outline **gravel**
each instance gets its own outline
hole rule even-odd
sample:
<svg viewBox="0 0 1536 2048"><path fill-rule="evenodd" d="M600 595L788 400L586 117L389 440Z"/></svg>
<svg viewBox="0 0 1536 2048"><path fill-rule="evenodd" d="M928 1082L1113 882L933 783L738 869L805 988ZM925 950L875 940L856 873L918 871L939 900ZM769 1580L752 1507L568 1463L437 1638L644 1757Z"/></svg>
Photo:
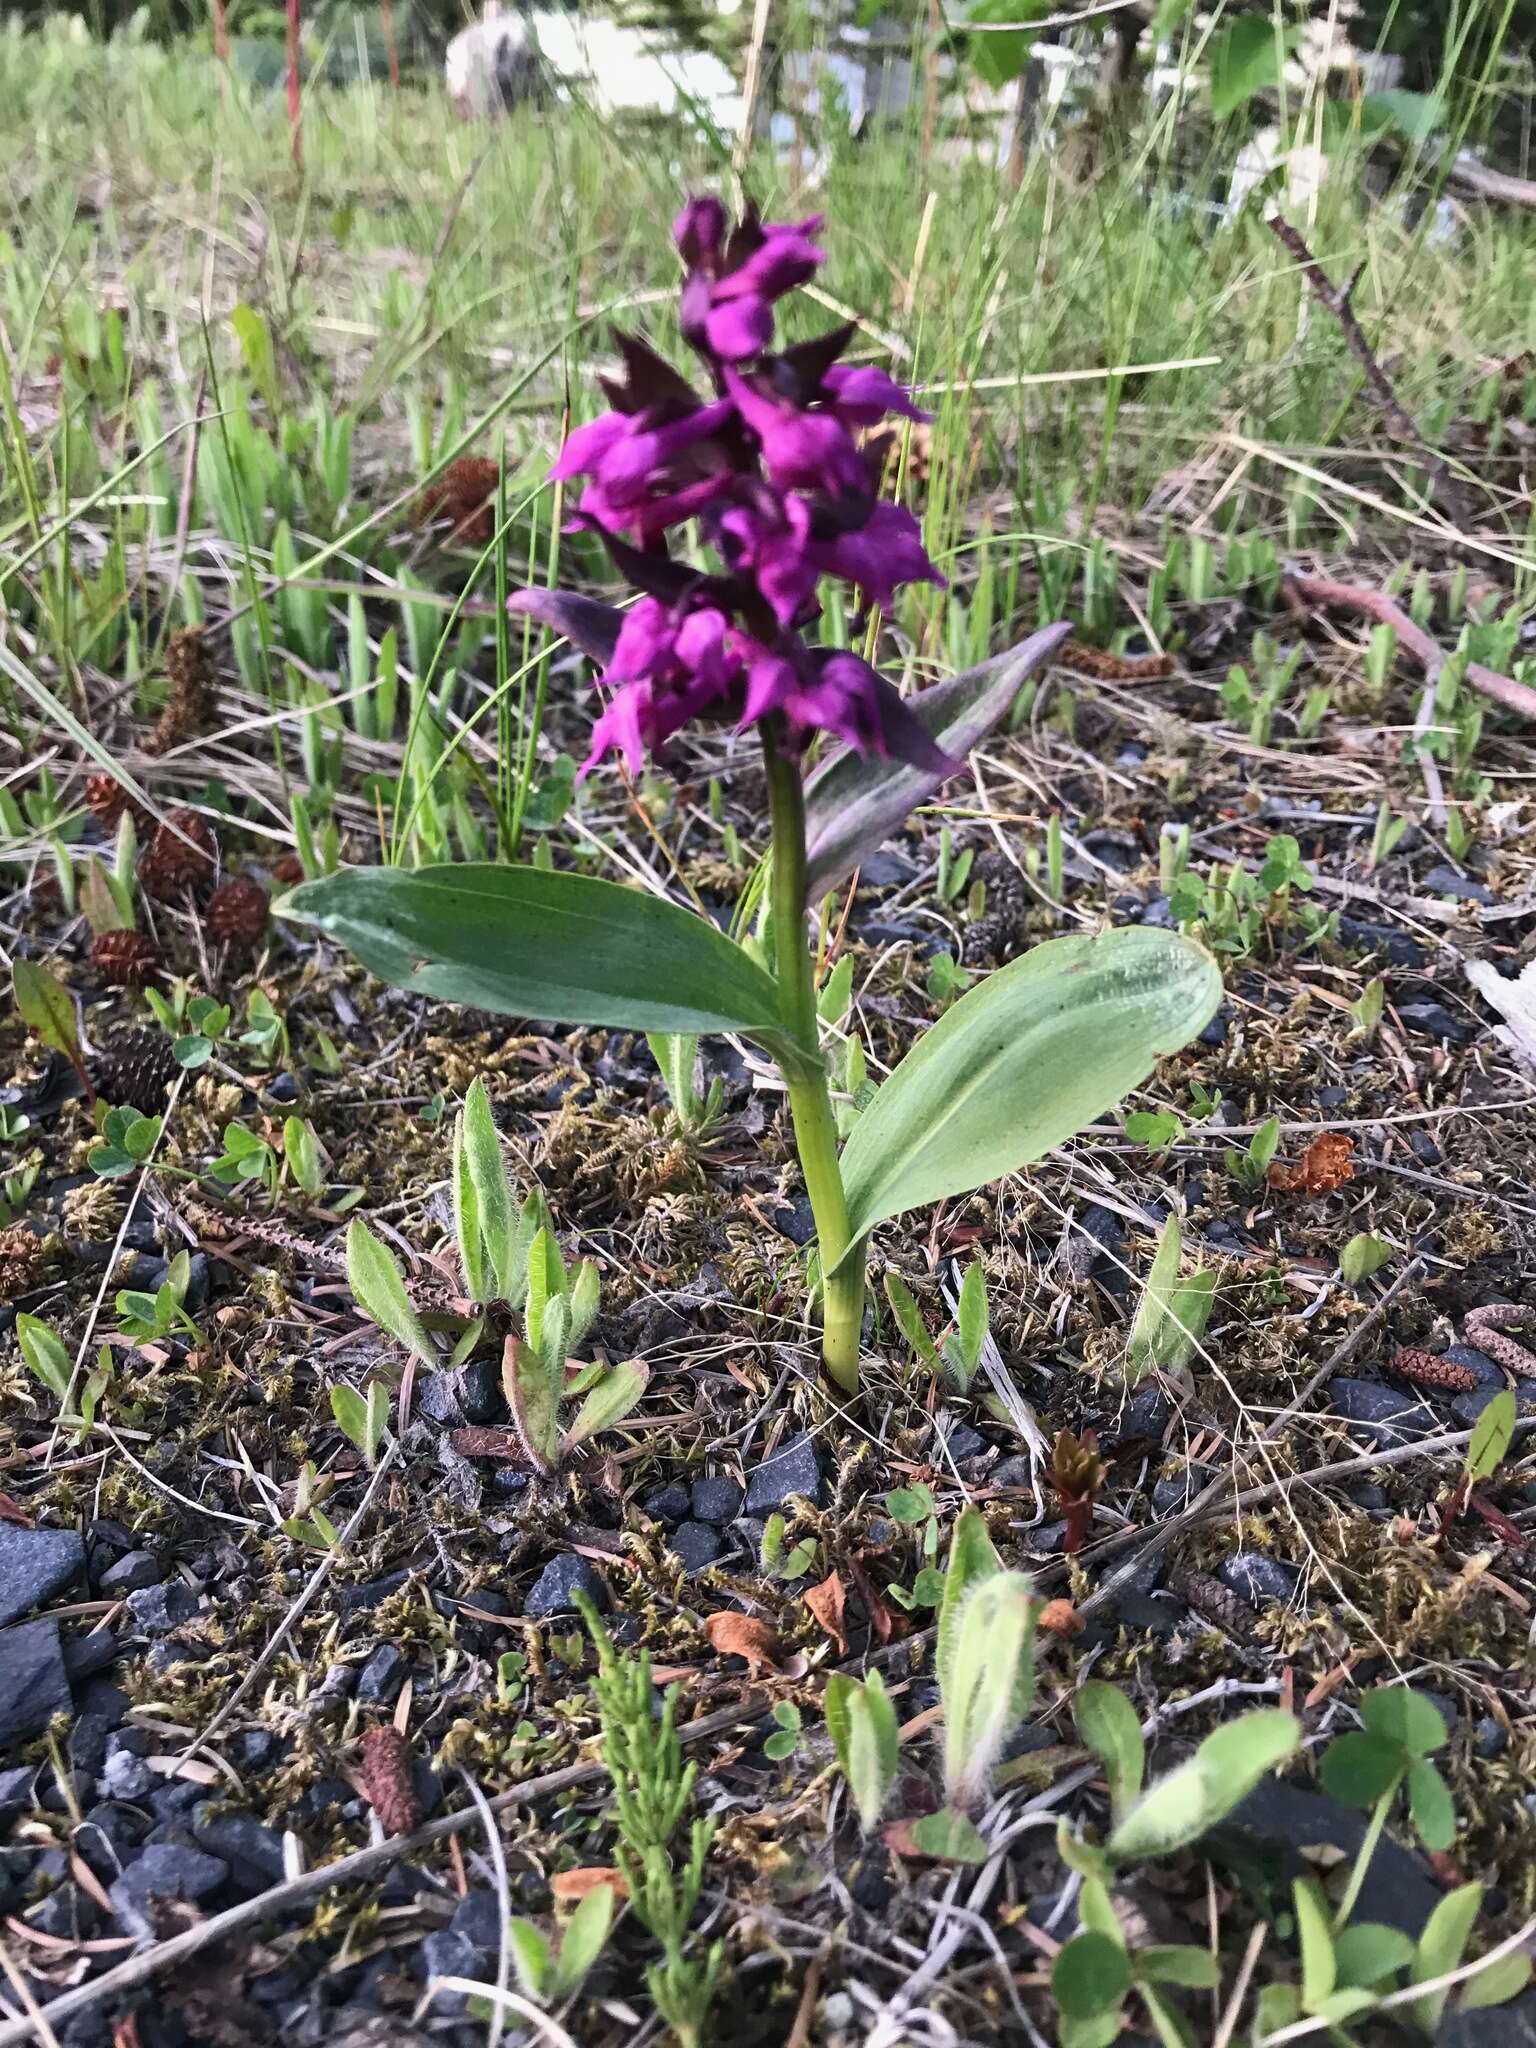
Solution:
<svg viewBox="0 0 1536 2048"><path fill-rule="evenodd" d="M0 1522L0 1627L6 1627L65 1588L83 1572L85 1560L84 1540L73 1530L25 1528L9 1522Z"/></svg>
<svg viewBox="0 0 1536 2048"><path fill-rule="evenodd" d="M574 1595L579 1591L586 1593L600 1613L608 1606L606 1590L600 1577L586 1559L572 1553L555 1557L544 1569L526 1597L523 1611L527 1618L537 1620L575 1612Z"/></svg>
<svg viewBox="0 0 1536 2048"><path fill-rule="evenodd" d="M70 1687L61 1647L58 1622L46 1616L0 1634L0 1751L43 1731L56 1714L71 1712L72 1706Z"/></svg>
<svg viewBox="0 0 1536 2048"><path fill-rule="evenodd" d="M823 1480L819 1454L811 1436L802 1434L781 1447L772 1457L763 1461L750 1475L744 1506L746 1515L760 1515L783 1507L796 1495L804 1496L813 1506L823 1505Z"/></svg>

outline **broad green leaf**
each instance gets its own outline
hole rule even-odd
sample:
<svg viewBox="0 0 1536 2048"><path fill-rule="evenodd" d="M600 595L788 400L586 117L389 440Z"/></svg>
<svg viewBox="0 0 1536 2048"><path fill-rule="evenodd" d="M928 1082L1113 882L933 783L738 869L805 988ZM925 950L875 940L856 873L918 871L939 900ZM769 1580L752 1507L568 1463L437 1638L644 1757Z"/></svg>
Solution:
<svg viewBox="0 0 1536 2048"><path fill-rule="evenodd" d="M613 1366L586 1396L578 1410L565 1437L565 1449L570 1450L600 1431L617 1425L632 1411L644 1393L650 1378L649 1368L640 1361L632 1359Z"/></svg>
<svg viewBox="0 0 1536 2048"><path fill-rule="evenodd" d="M967 1267L962 1283L959 1300L957 1321L960 1347L968 1375L972 1375L978 1367L989 1326L988 1306L984 1271L978 1259Z"/></svg>
<svg viewBox="0 0 1536 2048"><path fill-rule="evenodd" d="M898 1066L855 1126L841 1159L855 1256L864 1257L862 1240L874 1226L912 1208L971 1191L1033 1162L1080 1131L1148 1077L1159 1057L1188 1043L1213 1016L1221 998L1221 978L1214 960L1190 939L1140 926L1047 942L980 982L946 1012Z"/></svg>
<svg viewBox="0 0 1536 2048"><path fill-rule="evenodd" d="M1458 1994L1458 2007L1464 2011L1478 2010L1501 2004L1519 1995L1528 1986L1532 1976L1532 1959L1524 1951L1517 1951L1501 1958L1465 1981Z"/></svg>
<svg viewBox="0 0 1536 2048"><path fill-rule="evenodd" d="M1102 1680L1089 1680L1080 1687L1073 1701L1073 1717L1080 1738L1105 1769L1114 1817L1118 1820L1131 1808L1140 1793L1145 1765L1145 1747L1137 1715L1121 1689Z"/></svg>
<svg viewBox="0 0 1536 2048"><path fill-rule="evenodd" d="M1478 1915L1483 1887L1475 1882L1463 1885L1440 1900L1431 1913L1415 1949L1410 1982L1424 1985L1460 1967ZM1450 1994L1446 1988L1416 1998L1408 2009L1422 2032L1432 2038L1436 2032Z"/></svg>
<svg viewBox="0 0 1536 2048"><path fill-rule="evenodd" d="M569 1289L571 1324L569 1343L573 1350L578 1349L595 1319L600 1305L601 1283L597 1267L591 1260L583 1260L576 1267Z"/></svg>
<svg viewBox="0 0 1536 2048"><path fill-rule="evenodd" d="M66 1398L72 1373L71 1360L62 1340L43 1320L22 1311L17 1315L15 1325L18 1341L24 1361L34 1375L61 1404Z"/></svg>
<svg viewBox="0 0 1536 2048"><path fill-rule="evenodd" d="M1192 1945L1154 1945L1137 1951L1134 1958L1135 1975L1139 1982L1162 1983L1194 1989L1213 1989L1220 1983L1220 1970L1216 1959L1209 1951Z"/></svg>
<svg viewBox="0 0 1536 2048"><path fill-rule="evenodd" d="M1318 2012L1334 1990L1338 1979L1330 1912L1326 1901L1314 1879L1297 1879L1293 1885L1293 1899L1300 1945L1303 2005L1310 2012Z"/></svg>
<svg viewBox="0 0 1536 2048"><path fill-rule="evenodd" d="M1457 1839L1454 1807L1449 1787L1437 1767L1426 1759L1419 1759L1409 1768L1407 1784L1410 1814L1415 1828L1425 1847L1433 1851L1447 1851Z"/></svg>
<svg viewBox="0 0 1536 2048"><path fill-rule="evenodd" d="M1103 1933L1085 1932L1066 1942L1053 1960L1051 1972L1052 1993L1062 2014L1071 2020L1117 2008L1131 1988L1131 1966L1124 1949Z"/></svg>
<svg viewBox="0 0 1536 2048"><path fill-rule="evenodd" d="M1338 1982L1341 1986L1373 1988L1411 1962L1415 1950L1411 1939L1397 1928L1374 1922L1359 1922L1346 1926L1334 1939L1334 1950Z"/></svg>
<svg viewBox="0 0 1536 2048"><path fill-rule="evenodd" d="M556 1997L570 1997L578 1990L604 1946L612 1923L616 1893L611 1885L602 1884L596 1886L583 1897L565 1927L556 1964Z"/></svg>
<svg viewBox="0 0 1536 2048"><path fill-rule="evenodd" d="M1338 1990L1322 2001L1318 2009L1319 2016L1334 2024L1339 2024L1373 2009L1377 2003L1377 1994L1367 1990L1353 1988Z"/></svg>
<svg viewBox="0 0 1536 2048"><path fill-rule="evenodd" d="M333 1417L338 1427L357 1449L364 1450L368 1431L368 1410L363 1397L349 1385L337 1384L331 1388L330 1403Z"/></svg>
<svg viewBox="0 0 1536 2048"><path fill-rule="evenodd" d="M1163 1231L1127 1343L1127 1365L1134 1378L1151 1371L1176 1372L1188 1363L1202 1337L1214 1304L1215 1274L1201 1271L1181 1282L1178 1269L1182 1251L1182 1232L1177 1217L1170 1216Z"/></svg>
<svg viewBox="0 0 1536 2048"><path fill-rule="evenodd" d="M848 875L948 778L944 773L845 748L812 776L805 790L809 903L813 903ZM1042 628L1019 646L943 683L907 697L907 707L952 760L961 761L1003 720L1024 682L1050 659L1072 632L1068 621ZM1006 41L1006 37L974 37L971 42Z"/></svg>
<svg viewBox="0 0 1536 2048"><path fill-rule="evenodd" d="M1389 89L1364 95L1364 106L1367 116L1382 125L1394 128L1415 144L1422 145L1431 141L1443 118L1443 106L1439 94Z"/></svg>
<svg viewBox="0 0 1536 2048"><path fill-rule="evenodd" d="M281 409L281 388L277 376L274 352L270 332L263 316L247 303L240 302L233 308L229 317L248 373L269 409L276 415Z"/></svg>
<svg viewBox="0 0 1536 2048"><path fill-rule="evenodd" d="M1301 33L1296 27L1278 31L1273 19L1267 12L1261 15L1236 15L1211 40L1208 55L1210 74L1210 103L1212 116L1219 121L1239 109L1256 95L1279 84L1286 55Z"/></svg>
<svg viewBox="0 0 1536 2048"><path fill-rule="evenodd" d="M1036 1609L1031 1578L1019 1572L1003 1572L984 1579L966 1598L951 1640L949 1665L940 1679L945 1729L944 1768L946 1799L962 1811L975 1805L1006 1740L1022 1718L1033 1692L1033 1646Z"/></svg>
<svg viewBox="0 0 1536 2048"><path fill-rule="evenodd" d="M551 1301L562 1299L565 1292L565 1268L553 1230L542 1226L533 1239L527 1258L525 1321L529 1343L545 1357L549 1356L545 1343L545 1323Z"/></svg>
<svg viewBox="0 0 1536 2048"><path fill-rule="evenodd" d="M477 1196L470 1170L462 1114L454 1130L451 1185L454 1226L463 1283L468 1297L475 1303L489 1303L497 1289L486 1253Z"/></svg>
<svg viewBox="0 0 1536 2048"><path fill-rule="evenodd" d="M53 974L29 960L17 956L13 968L14 991L17 1009L23 1021L43 1044L73 1060L79 1058L79 1039L73 1000L69 992Z"/></svg>
<svg viewBox="0 0 1536 2048"><path fill-rule="evenodd" d="M1100 1933L1108 1937L1123 1949L1127 1946L1124 1931L1117 1916L1107 1883L1090 1868L1083 1868L1080 1855L1077 1862L1069 1862L1069 1867L1080 1867L1083 1880L1078 1902L1078 1913L1083 1930ZM1089 1850L1088 1855L1096 1860L1098 1869L1108 1869L1097 1851ZM1086 1845L1077 1845L1074 1851L1074 1856Z"/></svg>
<svg viewBox="0 0 1536 2048"><path fill-rule="evenodd" d="M1474 1485L1491 1477L1503 1461L1512 1442L1517 1416L1516 1395L1508 1388L1497 1393L1480 1414L1474 1426L1467 1453L1467 1474Z"/></svg>
<svg viewBox="0 0 1536 2048"><path fill-rule="evenodd" d="M317 1198L324 1189L323 1169L317 1140L307 1121L292 1114L285 1119L283 1127L283 1151L297 1187L312 1199Z"/></svg>
<svg viewBox="0 0 1536 2048"><path fill-rule="evenodd" d="M766 972L712 924L660 898L589 876L485 862L416 868L347 869L306 884L282 899L281 914L314 926L352 952L382 980L424 995L508 1015L645 1032L738 1032L774 1038L778 1024L777 993Z"/></svg>
<svg viewBox="0 0 1536 2048"><path fill-rule="evenodd" d="M1276 1710L1260 1710L1244 1715L1206 1738L1187 1763L1153 1784L1111 1835L1106 1849L1114 1860L1165 1855L1194 1841L1236 1807L1261 1778L1292 1756L1300 1740L1300 1725L1295 1716Z"/></svg>
<svg viewBox="0 0 1536 2048"><path fill-rule="evenodd" d="M394 1256L359 1217L349 1225L346 1248L348 1281L358 1306L378 1326L431 1367L439 1362L437 1350L409 1301L400 1268Z"/></svg>
<svg viewBox="0 0 1536 2048"><path fill-rule="evenodd" d="M1442 1712L1434 1702L1401 1684L1375 1687L1363 1695L1360 1704L1361 1719L1370 1734L1396 1743L1411 1756L1426 1756L1445 1745L1449 1732Z"/></svg>
<svg viewBox="0 0 1536 2048"><path fill-rule="evenodd" d="M1344 1804L1361 1808L1373 1806L1403 1774L1408 1760L1398 1744L1363 1731L1349 1731L1336 1738L1323 1755L1320 1768L1322 1782L1329 1795Z"/></svg>
<svg viewBox="0 0 1536 2048"><path fill-rule="evenodd" d="M563 1368L553 1373L535 1348L514 1335L508 1335L503 1348L502 1388L526 1453L537 1470L547 1473L555 1468L560 1453L559 1402L563 1384Z"/></svg>
<svg viewBox="0 0 1536 2048"><path fill-rule="evenodd" d="M484 1279L495 1284L496 1296L470 1291L477 1302L494 1298L514 1300L521 1278L518 1255L518 1211L484 1081L477 1076L467 1092L457 1131L463 1157L463 1171L473 1192L475 1216L483 1259L489 1270Z"/></svg>
<svg viewBox="0 0 1536 2048"><path fill-rule="evenodd" d="M985 1862L988 1852L985 1840L967 1817L951 1808L946 1807L923 1816L912 1824L910 1832L914 1844L923 1854L947 1861L971 1864Z"/></svg>
<svg viewBox="0 0 1536 2048"><path fill-rule="evenodd" d="M969 51L975 70L984 83L997 90L1019 77L1028 63L1035 36L1026 29L1015 31L1005 28L995 31L983 29L969 37ZM1029 22L1033 17L1049 14L1054 0L973 0L964 19L970 24Z"/></svg>

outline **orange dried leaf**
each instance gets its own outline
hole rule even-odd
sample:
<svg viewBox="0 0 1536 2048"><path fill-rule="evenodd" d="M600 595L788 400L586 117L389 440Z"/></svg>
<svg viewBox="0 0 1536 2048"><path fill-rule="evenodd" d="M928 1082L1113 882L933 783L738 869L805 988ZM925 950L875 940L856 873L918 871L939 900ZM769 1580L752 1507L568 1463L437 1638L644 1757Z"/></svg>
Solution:
<svg viewBox="0 0 1536 2048"><path fill-rule="evenodd" d="M775 1669L778 1646L778 1634L766 1621L728 1609L712 1615L704 1623L704 1631L711 1645L720 1655L741 1657L754 1675L760 1668Z"/></svg>
<svg viewBox="0 0 1536 2048"><path fill-rule="evenodd" d="M1315 1196L1330 1194L1354 1178L1353 1139L1345 1133L1324 1132L1314 1140L1294 1167L1272 1162L1267 1176L1270 1187L1282 1191L1294 1191Z"/></svg>
<svg viewBox="0 0 1536 2048"><path fill-rule="evenodd" d="M804 1596L805 1603L817 1621L843 1654L847 1654L847 1640L844 1626L845 1590L837 1573L833 1571L821 1582L807 1591Z"/></svg>
<svg viewBox="0 0 1536 2048"><path fill-rule="evenodd" d="M620 1900L628 1897L628 1886L622 1872L616 1868L605 1866L587 1866L555 1874L550 1881L551 1892L558 1903L576 1904L601 1886L608 1886Z"/></svg>

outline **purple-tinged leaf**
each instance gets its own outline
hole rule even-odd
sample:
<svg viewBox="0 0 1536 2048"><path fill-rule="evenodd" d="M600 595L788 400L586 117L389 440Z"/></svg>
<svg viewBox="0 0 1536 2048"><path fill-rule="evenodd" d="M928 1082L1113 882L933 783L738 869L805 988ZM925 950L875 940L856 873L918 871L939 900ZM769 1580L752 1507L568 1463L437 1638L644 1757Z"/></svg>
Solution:
<svg viewBox="0 0 1536 2048"><path fill-rule="evenodd" d="M895 831L914 808L926 801L952 772L844 750L817 771L807 788L808 902L813 903L846 876ZM946 756L959 762L1002 721L1022 685L1048 661L1071 634L1070 622L1058 622L1038 631L1018 647L904 701L907 708Z"/></svg>
<svg viewBox="0 0 1536 2048"><path fill-rule="evenodd" d="M562 636L597 663L606 665L612 658L623 616L621 610L573 592L536 588L519 591L507 600L509 611L530 616Z"/></svg>

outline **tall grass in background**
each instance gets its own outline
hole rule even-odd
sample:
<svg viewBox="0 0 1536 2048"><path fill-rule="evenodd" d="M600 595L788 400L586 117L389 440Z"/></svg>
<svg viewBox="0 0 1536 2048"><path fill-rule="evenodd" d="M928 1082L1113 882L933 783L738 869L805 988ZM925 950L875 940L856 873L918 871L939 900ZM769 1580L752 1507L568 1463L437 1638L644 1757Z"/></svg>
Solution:
<svg viewBox="0 0 1536 2048"><path fill-rule="evenodd" d="M290 158L283 98L228 80L201 50L7 35L0 53L0 310L9 387L1 392L0 593L9 645L0 700L15 733L41 714L77 744L106 688L154 710L156 656L172 623L205 617L220 630L273 752L265 820L323 862L312 824L345 781L403 859L517 851L559 798L538 747L550 693L549 657L489 601L526 580L608 581L591 538L560 533L541 480L565 426L601 406L594 375L616 320L679 352L666 231L679 187L728 177L730 138L600 120L574 106L477 128L458 121L435 85L393 95L381 81L307 91L303 171ZM1227 175L1254 113L1213 123L1193 64L1189 88L1104 140L1093 179L1073 185L1049 147L1026 156L1020 184L940 130L931 151L921 93L903 120L856 139L832 121L788 155L759 148L743 179L767 210L825 210L831 259L806 330L844 305L867 308L866 350L929 391L934 427L903 454L905 484L951 587L907 593L880 646L883 657L930 674L973 661L1065 608L1107 640L1138 625L1118 601L1119 545L1133 533L1141 575L1169 557L1158 504L1175 503L1182 595L1281 551L1406 550L1416 530L1327 483L1340 460L1367 494L1414 515L1414 465L1382 458L1356 366L1330 322L1309 315L1292 268L1252 206L1225 219ZM1356 307L1430 441L1454 418L1489 416L1507 363L1536 342L1528 282L1533 224L1520 214L1438 208L1444 153L1411 146L1398 182L1370 197L1365 137L1329 113L1336 165L1302 225L1337 275L1366 263ZM497 532L478 560L426 547L416 506L420 487L466 450L500 465ZM1508 0L1466 6L1439 126L1451 145L1489 133L1509 85L1496 34ZM1279 110L1288 133L1321 126L1316 99L1285 87ZM1532 536L1511 522L1500 541L1528 578ZM1184 30L1194 60L1221 22Z"/></svg>

